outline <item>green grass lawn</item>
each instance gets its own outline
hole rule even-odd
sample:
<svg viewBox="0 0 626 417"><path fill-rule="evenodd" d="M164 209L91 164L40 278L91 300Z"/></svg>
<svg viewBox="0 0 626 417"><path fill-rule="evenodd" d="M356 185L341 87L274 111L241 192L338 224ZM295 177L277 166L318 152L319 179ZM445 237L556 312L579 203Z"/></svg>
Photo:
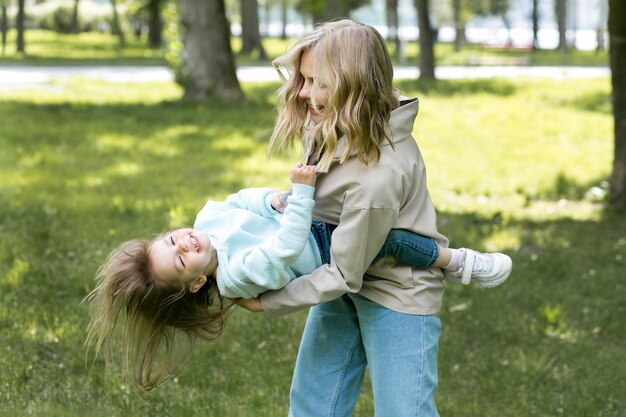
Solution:
<svg viewBox="0 0 626 417"><path fill-rule="evenodd" d="M16 31L9 31L8 42L4 55L0 55L0 64L59 65L130 65L134 64L151 65L164 65L163 51L159 48L153 49L147 47L145 38L139 40L130 35L126 36L127 46L121 49L117 37L102 33L60 34L45 30L27 30L25 35L26 45L26 55L16 54L15 43ZM447 43L439 43L435 45L436 65L509 65L513 64L528 65L608 65L607 51L579 51L573 50L566 54L551 50L541 50L534 53L526 50L495 48L487 48L480 45L467 45L459 52L455 52L452 45ZM261 61L256 54L242 54L237 52L241 49L241 38L232 37L232 47L239 65L263 64L284 53L295 43L295 39L266 38L262 41L269 60ZM406 59L400 63L407 65L418 65L419 53L418 43L414 41L406 44ZM394 44L389 42L390 52L395 50Z"/></svg>
<svg viewBox="0 0 626 417"><path fill-rule="evenodd" d="M0 416L286 416L291 374L306 311L276 320L236 310L222 339L198 345L190 365L176 378L148 395L135 392L115 368L105 370L100 360L86 367L83 346L88 307L79 302L94 287L93 275L110 250L125 239L152 235L170 226L189 225L207 198L220 199L245 186L288 186L287 172L296 155L265 160L265 145L272 126L275 84L244 84L247 100L239 103L214 100L201 104L178 102L181 92L173 83L126 85L74 80L31 91L0 92ZM626 258L626 219L623 214L603 210L602 201L611 166L613 148L609 79L569 80L494 79L423 84L408 80L399 84L404 93L421 97L421 110L414 131L428 166L430 191L438 211L440 229L455 245L508 252L514 260L514 271L507 284L492 290L448 285L441 314L443 331L440 344L438 406L442 417L560 416L577 417L618 417L626 415L624 274ZM373 416L372 391L367 381L354 416Z"/></svg>
<svg viewBox="0 0 626 417"><path fill-rule="evenodd" d="M62 34L46 30L26 30L25 35L26 54L17 54L15 44L16 30L11 30L8 34L8 41L4 55L0 55L0 64L33 65L92 65L96 64L107 65L165 65L162 49L148 48L145 41L138 40L131 36L126 36L127 45L123 48L119 45L118 38L113 35L95 32L76 34Z"/></svg>

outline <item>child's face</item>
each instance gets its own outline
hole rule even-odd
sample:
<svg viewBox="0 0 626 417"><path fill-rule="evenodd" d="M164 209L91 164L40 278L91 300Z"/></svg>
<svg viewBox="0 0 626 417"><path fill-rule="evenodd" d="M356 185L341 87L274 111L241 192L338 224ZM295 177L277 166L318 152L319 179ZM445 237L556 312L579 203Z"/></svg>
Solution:
<svg viewBox="0 0 626 417"><path fill-rule="evenodd" d="M209 275L212 271L207 271L208 267L212 264L212 249L209 237L204 233L199 233L190 229L178 229L164 235L153 242L151 246L150 257L154 273L162 280L172 282L182 282L187 286L195 281L200 277Z"/></svg>
<svg viewBox="0 0 626 417"><path fill-rule="evenodd" d="M299 97L303 100L306 101L309 107L309 111L312 121L318 124L321 119L321 114L328 101L328 97L327 88L318 86L314 87L317 77L316 69L313 60L313 53L309 51L305 51L302 56L300 66L300 72L304 78L304 83L299 93ZM317 109L313 106L313 98L314 96Z"/></svg>

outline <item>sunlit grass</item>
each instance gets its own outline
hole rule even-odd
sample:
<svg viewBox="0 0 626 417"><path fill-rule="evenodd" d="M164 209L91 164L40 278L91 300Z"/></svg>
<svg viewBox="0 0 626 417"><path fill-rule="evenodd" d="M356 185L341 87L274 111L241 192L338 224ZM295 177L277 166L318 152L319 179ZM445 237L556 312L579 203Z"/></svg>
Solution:
<svg viewBox="0 0 626 417"><path fill-rule="evenodd" d="M109 251L123 240L140 236L149 237L170 226L189 225L207 198L221 199L244 186L288 186L287 172L296 156L265 158L265 148L274 116L274 84L243 84L248 99L240 103L214 99L202 104L179 102L181 90L172 83L121 84L78 80L56 83L54 88L0 92L0 381L0 416L142 416L147 415L286 416L290 380L305 312L276 320L238 310L231 318L226 334L215 344L200 344L190 364L179 377L146 396L134 392L115 367L105 371L100 360L85 368L83 345L88 307L79 303L92 287L94 273ZM414 131L427 164L429 187L437 210L440 229L455 245L508 252L514 259L514 272L508 283L492 291L449 285L442 310L438 404L441 416L502 416L551 415L614 417L623 416L625 315L623 274L626 255L626 221L623 215L604 210L602 204L612 159L612 125L608 80L515 80L442 81L432 84L404 81L398 85L405 94L420 96L421 107ZM354 416L373 416L373 401L368 382Z"/></svg>
<svg viewBox="0 0 626 417"><path fill-rule="evenodd" d="M136 64L165 64L160 48L148 48L144 40L139 40L131 36L126 36L126 45L121 48L118 38L112 35L98 32L91 32L67 35L45 30L30 29L25 32L26 55L18 54L15 47L16 30L8 31L7 47L4 56L0 56L0 62L46 64L90 64L94 63L111 64L119 63Z"/></svg>

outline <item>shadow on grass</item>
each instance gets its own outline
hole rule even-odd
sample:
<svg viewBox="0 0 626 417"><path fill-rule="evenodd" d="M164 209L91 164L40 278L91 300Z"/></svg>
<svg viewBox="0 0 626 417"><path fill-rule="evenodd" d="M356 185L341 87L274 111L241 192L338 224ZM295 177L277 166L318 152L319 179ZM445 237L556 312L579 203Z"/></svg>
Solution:
<svg viewBox="0 0 626 417"><path fill-rule="evenodd" d="M612 114L611 94L609 93L595 92L575 97L569 100L564 100L563 105L585 111L594 112L604 114Z"/></svg>
<svg viewBox="0 0 626 417"><path fill-rule="evenodd" d="M540 198L555 201L563 199L577 201L586 200L598 202L603 201L608 193L609 183L609 178L605 176L600 176L592 180L585 183L578 182L574 179L568 177L561 171L554 180L553 188L537 195Z"/></svg>

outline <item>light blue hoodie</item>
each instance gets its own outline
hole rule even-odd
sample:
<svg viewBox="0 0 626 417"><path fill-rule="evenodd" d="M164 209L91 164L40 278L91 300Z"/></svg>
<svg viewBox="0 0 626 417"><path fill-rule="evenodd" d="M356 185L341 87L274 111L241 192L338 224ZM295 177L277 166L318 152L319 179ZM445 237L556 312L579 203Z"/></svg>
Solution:
<svg viewBox="0 0 626 417"><path fill-rule="evenodd" d="M255 188L245 189L231 195L223 202L208 201L197 216L194 225L194 230L207 233L218 256L217 284L222 296L230 298L253 298L264 292L282 288L295 277L310 273L322 264L316 241L310 231L312 216L314 187L302 184L293 184L292 192L283 215L273 209L270 203L271 197L278 190L267 188Z"/></svg>

